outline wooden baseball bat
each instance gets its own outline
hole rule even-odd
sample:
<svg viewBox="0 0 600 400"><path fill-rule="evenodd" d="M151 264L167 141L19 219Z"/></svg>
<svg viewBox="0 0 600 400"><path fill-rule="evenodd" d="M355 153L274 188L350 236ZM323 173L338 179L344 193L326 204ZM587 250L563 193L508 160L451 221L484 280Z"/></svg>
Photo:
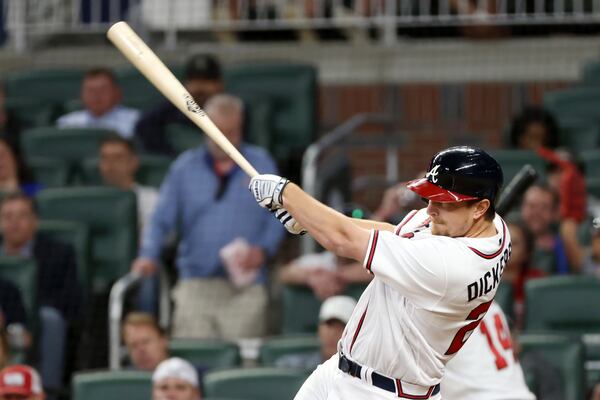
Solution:
<svg viewBox="0 0 600 400"><path fill-rule="evenodd" d="M183 113L189 118L217 144L225 153L251 177L258 175L257 171L215 125L179 81L157 56L131 28L126 22L120 21L111 26L107 33L107 37L144 76L166 97Z"/></svg>

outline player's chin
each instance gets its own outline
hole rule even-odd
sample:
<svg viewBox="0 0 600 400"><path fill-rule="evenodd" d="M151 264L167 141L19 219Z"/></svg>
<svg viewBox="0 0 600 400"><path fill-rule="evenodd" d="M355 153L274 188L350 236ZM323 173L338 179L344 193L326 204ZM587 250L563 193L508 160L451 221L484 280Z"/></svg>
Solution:
<svg viewBox="0 0 600 400"><path fill-rule="evenodd" d="M450 234L448 230L445 226L440 224L432 223L431 226L431 232L433 235L444 236L450 236Z"/></svg>

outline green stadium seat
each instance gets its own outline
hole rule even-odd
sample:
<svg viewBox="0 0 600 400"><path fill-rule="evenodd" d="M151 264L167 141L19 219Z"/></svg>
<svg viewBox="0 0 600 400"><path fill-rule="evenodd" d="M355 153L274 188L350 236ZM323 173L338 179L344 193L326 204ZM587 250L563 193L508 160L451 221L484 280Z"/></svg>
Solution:
<svg viewBox="0 0 600 400"><path fill-rule="evenodd" d="M496 302L502 309L508 319L510 323L514 322L514 290L512 284L505 282L501 282L497 289L494 299Z"/></svg>
<svg viewBox="0 0 600 400"><path fill-rule="evenodd" d="M596 382L600 382L600 334L591 334L587 335L583 335L582 340L584 344L585 352L585 371L586 389L588 390L592 388Z"/></svg>
<svg viewBox="0 0 600 400"><path fill-rule="evenodd" d="M600 120L594 120L574 118L565 118L560 123L560 144L575 152L580 152L589 149L596 149L600 144Z"/></svg>
<svg viewBox="0 0 600 400"><path fill-rule="evenodd" d="M320 342L318 336L312 335L297 335L292 336L283 336L268 338L262 343L260 350L260 361L262 366L274 366L281 357L293 354L299 354L319 352L320 350Z"/></svg>
<svg viewBox="0 0 600 400"><path fill-rule="evenodd" d="M79 372L75 374L72 380L72 386L73 400L104 400L108 399L147 400L152 398L152 389L151 372L139 371L120 371Z"/></svg>
<svg viewBox="0 0 600 400"><path fill-rule="evenodd" d="M68 164L58 159L39 157L32 157L27 159L27 165L31 171L36 182L41 184L45 187L62 187L68 185L69 172L69 168Z"/></svg>
<svg viewBox="0 0 600 400"><path fill-rule="evenodd" d="M58 241L69 244L73 247L76 253L78 279L84 289L84 293L87 294L90 285L89 268L90 246L89 229L85 224L73 221L53 220L40 220L38 226L38 232L46 235Z"/></svg>
<svg viewBox="0 0 600 400"><path fill-rule="evenodd" d="M585 167L585 173L586 177L591 178L596 178L600 177L600 150L594 149L589 150L580 152L579 156L583 162Z"/></svg>
<svg viewBox="0 0 600 400"><path fill-rule="evenodd" d="M176 339L169 342L169 354L174 357L179 357L184 359L195 365L210 368L230 368L240 365L240 350L236 343L219 340L197 339Z"/></svg>
<svg viewBox="0 0 600 400"><path fill-rule="evenodd" d="M577 276L558 276L532 280L526 282L525 331L530 332L555 332L575 334L594 333L600 333L600 307L594 306L600 303L600 280L591 279L587 277Z"/></svg>
<svg viewBox="0 0 600 400"><path fill-rule="evenodd" d="M78 188L61 188L42 190L37 197L37 201L40 217L44 219L54 219L71 221L83 223L89 228L90 236L90 270L93 293L103 292L108 289L111 283L125 274L129 271L131 261L135 258L138 242L137 206L135 193L128 191L122 191L114 188L104 187L80 187Z"/></svg>
<svg viewBox="0 0 600 400"><path fill-rule="evenodd" d="M128 106L145 110L166 100L162 94L135 68L131 67L124 67L115 69L115 74L123 94L123 103ZM182 66L170 66L169 68L173 74L181 80L183 76L183 70Z"/></svg>
<svg viewBox="0 0 600 400"><path fill-rule="evenodd" d="M59 111L56 105L48 101L37 97L31 98L24 98L20 97L14 98L6 98L5 105L6 110L20 122L24 128L28 128L52 125Z"/></svg>
<svg viewBox="0 0 600 400"><path fill-rule="evenodd" d="M305 371L287 370L272 368L241 368L210 372L205 375L203 380L205 396L210 397L242 398L246 400L292 400L295 395L308 375Z"/></svg>
<svg viewBox="0 0 600 400"><path fill-rule="evenodd" d="M8 75L5 80L6 93L8 98L23 98L38 99L58 104L60 104L69 99L78 98L80 94L80 89L84 71L75 69L46 69L42 70L28 70Z"/></svg>
<svg viewBox="0 0 600 400"><path fill-rule="evenodd" d="M594 87L575 87L556 91L552 91L544 94L543 103L544 107L553 112L557 118L559 122L566 121L573 118L578 118L586 120L594 120L598 119L598 115L597 111L600 104L600 92Z"/></svg>
<svg viewBox="0 0 600 400"><path fill-rule="evenodd" d="M586 183L587 193L599 199L600 199L600 178L596 178L592 179L588 178L586 179Z"/></svg>
<svg viewBox="0 0 600 400"><path fill-rule="evenodd" d="M181 153L187 150L198 147L204 143L204 133L198 128L191 126L179 124L169 124L166 128L166 135L170 144L177 153Z"/></svg>
<svg viewBox="0 0 600 400"><path fill-rule="evenodd" d="M0 278L13 283L20 291L27 316L31 327L36 327L38 318L38 300L37 296L38 290L38 275L37 266L34 260L30 258L2 256L0 256Z"/></svg>
<svg viewBox="0 0 600 400"><path fill-rule="evenodd" d="M535 352L560 371L565 389L564 396L560 397L566 400L578 400L584 398L583 386L584 382L584 373L583 368L584 358L583 345L580 340L558 335L547 335L527 334L519 336L519 342L522 348L520 355L522 357L531 352ZM529 378L532 372L525 370L525 376ZM531 383L532 379L528 378L528 383Z"/></svg>
<svg viewBox="0 0 600 400"><path fill-rule="evenodd" d="M311 289L305 286L287 285L282 288L282 334L288 334L309 333L314 334L318 326L318 318L321 302L313 293ZM367 285L360 284L350 285L344 293L358 300Z"/></svg>
<svg viewBox="0 0 600 400"><path fill-rule="evenodd" d="M139 155L139 168L136 174L136 182L142 185L157 187L158 188L161 184L169 169L172 159L164 156L150 155ZM99 169L99 159L95 157L83 160L81 164L81 175L82 183L89 185L101 185L103 184Z"/></svg>
<svg viewBox="0 0 600 400"><path fill-rule="evenodd" d="M317 131L317 72L315 66L271 63L263 64L244 64L225 69L224 76L226 91L240 97L247 107L247 115L249 126L248 141L263 145L268 141L268 149L284 166L292 159L300 160L305 148L314 141Z"/></svg>
<svg viewBox="0 0 600 400"><path fill-rule="evenodd" d="M504 185L508 184L521 168L524 164L531 164L541 177L545 176L546 166L545 161L534 152L526 150L494 150L489 153L496 159L503 169L504 179Z"/></svg>
<svg viewBox="0 0 600 400"><path fill-rule="evenodd" d="M600 61L594 61L586 64L583 69L582 74L582 79L585 84L600 84Z"/></svg>

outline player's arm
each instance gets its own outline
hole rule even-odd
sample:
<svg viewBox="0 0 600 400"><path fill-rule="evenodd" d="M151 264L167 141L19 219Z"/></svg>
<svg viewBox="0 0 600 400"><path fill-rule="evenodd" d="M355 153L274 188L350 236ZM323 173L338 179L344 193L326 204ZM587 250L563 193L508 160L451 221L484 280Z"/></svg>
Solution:
<svg viewBox="0 0 600 400"><path fill-rule="evenodd" d="M352 221L360 227L364 229L374 229L382 231L386 231L395 232L395 226L386 222L376 221L372 220L354 219L353 217Z"/></svg>

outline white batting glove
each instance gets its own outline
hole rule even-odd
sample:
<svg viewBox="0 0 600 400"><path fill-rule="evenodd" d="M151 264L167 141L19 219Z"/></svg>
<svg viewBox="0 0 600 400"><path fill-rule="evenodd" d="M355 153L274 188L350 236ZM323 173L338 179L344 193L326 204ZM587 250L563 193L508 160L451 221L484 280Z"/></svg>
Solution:
<svg viewBox="0 0 600 400"><path fill-rule="evenodd" d="M249 189L257 202L262 207L273 211L282 207L282 191L289 182L289 180L280 176L271 174L262 174L254 177L250 180Z"/></svg>
<svg viewBox="0 0 600 400"><path fill-rule="evenodd" d="M307 232L293 217L285 208L281 208L273 211L274 215L284 226L290 234L299 235L303 235Z"/></svg>

